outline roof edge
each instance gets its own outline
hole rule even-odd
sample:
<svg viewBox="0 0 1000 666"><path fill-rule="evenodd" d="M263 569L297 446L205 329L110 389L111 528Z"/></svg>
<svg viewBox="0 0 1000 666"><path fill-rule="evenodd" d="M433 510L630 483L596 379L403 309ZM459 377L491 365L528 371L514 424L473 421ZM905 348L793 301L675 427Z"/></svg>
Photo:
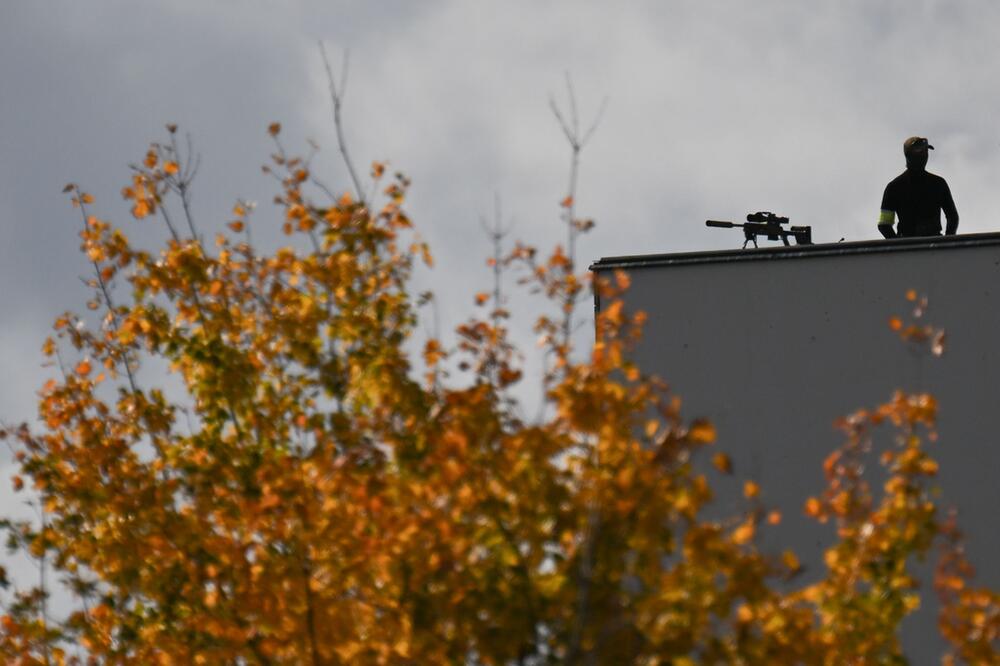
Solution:
<svg viewBox="0 0 1000 666"><path fill-rule="evenodd" d="M591 264L588 269L595 272L606 270L625 268L629 269L690 264L793 259L877 253L937 250L1000 245L1000 232L989 232L948 236L884 239L862 241L740 249L603 257Z"/></svg>

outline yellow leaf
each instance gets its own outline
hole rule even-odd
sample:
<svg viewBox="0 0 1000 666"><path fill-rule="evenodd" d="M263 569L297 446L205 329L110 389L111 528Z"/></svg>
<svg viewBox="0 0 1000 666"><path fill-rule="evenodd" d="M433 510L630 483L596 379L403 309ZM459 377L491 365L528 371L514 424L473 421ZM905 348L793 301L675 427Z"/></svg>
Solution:
<svg viewBox="0 0 1000 666"><path fill-rule="evenodd" d="M744 484L744 494L747 498L752 499L758 497L760 493L760 486L755 482L751 480L747 480Z"/></svg>

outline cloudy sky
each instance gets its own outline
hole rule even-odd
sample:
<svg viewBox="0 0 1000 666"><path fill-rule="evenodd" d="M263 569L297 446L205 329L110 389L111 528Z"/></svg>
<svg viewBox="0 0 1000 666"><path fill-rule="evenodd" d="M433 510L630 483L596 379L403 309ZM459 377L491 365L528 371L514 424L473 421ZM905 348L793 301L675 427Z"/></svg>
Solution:
<svg viewBox="0 0 1000 666"><path fill-rule="evenodd" d="M97 197L95 212L120 224L141 244L155 244L164 234L154 223L131 221L119 193L132 163L171 121L192 135L203 162L194 193L198 223L207 233L221 228L236 197L259 201L255 228L278 227L273 184L259 172L271 149L265 127L280 120L287 147L304 150L310 138L324 147L316 168L337 189L349 187L337 157L326 81L316 42L323 39L335 61L350 49L350 77L344 111L347 135L356 163L386 159L413 179L409 211L435 252L438 267L418 279L438 291L443 329L460 320L490 278L482 262L490 250L478 223L498 194L520 240L547 247L563 236L558 217L568 174L568 148L548 106L551 93L565 100L564 74L571 73L584 122L609 98L606 115L583 154L578 211L599 224L579 246L582 262L605 256L733 247L742 242L739 234L704 228L705 218L737 219L754 210L773 210L813 227L816 242L873 238L882 189L903 167L901 143L909 134L925 135L936 147L928 169L947 177L961 213L961 232L991 231L1000 201L1000 137L997 132L1000 4L991 1L681 2L398 0L393 2L9 1L0 4L0 391L0 418L9 423L34 418L35 391L46 377L39 349L55 315L81 307L88 294L78 278L89 269L78 249L79 218L60 189L75 181ZM0 506L14 501L0 477ZM6 451L0 453L5 478L11 469ZM521 322L519 334L527 340L530 322Z"/></svg>

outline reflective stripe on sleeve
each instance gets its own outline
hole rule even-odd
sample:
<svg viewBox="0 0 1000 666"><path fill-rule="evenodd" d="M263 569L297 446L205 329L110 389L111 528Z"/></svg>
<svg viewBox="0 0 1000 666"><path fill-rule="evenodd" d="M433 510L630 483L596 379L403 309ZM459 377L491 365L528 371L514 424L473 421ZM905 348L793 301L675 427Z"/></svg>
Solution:
<svg viewBox="0 0 1000 666"><path fill-rule="evenodd" d="M880 212L878 224L879 226L886 225L890 225L894 224L895 215L894 211L883 209Z"/></svg>

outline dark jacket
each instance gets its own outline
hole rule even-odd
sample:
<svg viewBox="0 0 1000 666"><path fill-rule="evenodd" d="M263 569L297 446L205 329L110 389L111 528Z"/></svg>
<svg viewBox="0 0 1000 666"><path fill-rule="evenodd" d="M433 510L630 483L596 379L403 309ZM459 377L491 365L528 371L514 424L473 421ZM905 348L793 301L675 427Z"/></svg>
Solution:
<svg viewBox="0 0 1000 666"><path fill-rule="evenodd" d="M903 237L937 235L941 235L941 225L940 212L944 211L947 222L947 235L956 234L959 218L948 184L942 177L923 170L915 170L907 169L886 186L881 206L882 210L894 212L899 220L896 234Z"/></svg>

